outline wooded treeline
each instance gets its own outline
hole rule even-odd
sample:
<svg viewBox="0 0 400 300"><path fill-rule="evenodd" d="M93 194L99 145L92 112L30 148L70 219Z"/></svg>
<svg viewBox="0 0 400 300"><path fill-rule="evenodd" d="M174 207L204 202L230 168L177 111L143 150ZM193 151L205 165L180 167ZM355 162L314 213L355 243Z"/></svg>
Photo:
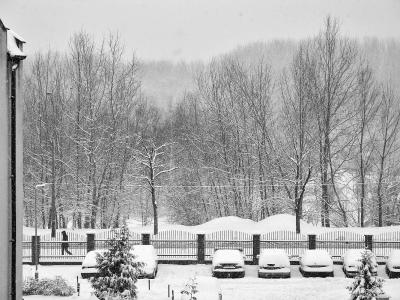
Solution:
<svg viewBox="0 0 400 300"><path fill-rule="evenodd" d="M140 65L135 58L126 61L123 47L117 35L111 35L99 46L86 33L78 33L71 38L69 51L62 54L52 52L37 54L32 61L27 76L25 94L24 170L25 184L25 224L33 226L35 189L37 193L40 227L65 227L69 221L76 228L114 227L130 216L141 217L145 222L150 214L157 218L159 206L164 215L182 224L196 224L218 217L232 215L258 220L277 213L290 213L325 226L384 225L397 221L400 215L399 188L399 141L400 104L396 80L390 82L371 65L359 43L341 35L336 21L327 17L323 30L314 38L296 43L294 54L281 71L276 72L267 56L245 61L234 54L220 57L193 72L194 87L167 111L163 111L147 99L141 88Z"/></svg>

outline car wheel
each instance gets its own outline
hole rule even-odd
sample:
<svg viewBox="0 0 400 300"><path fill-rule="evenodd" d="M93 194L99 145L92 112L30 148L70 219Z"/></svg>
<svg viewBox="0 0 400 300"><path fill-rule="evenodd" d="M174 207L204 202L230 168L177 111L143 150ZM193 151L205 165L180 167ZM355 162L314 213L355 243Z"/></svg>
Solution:
<svg viewBox="0 0 400 300"><path fill-rule="evenodd" d="M334 272L331 272L329 275L329 277L334 277Z"/></svg>
<svg viewBox="0 0 400 300"><path fill-rule="evenodd" d="M244 278L245 276L245 272L241 273L239 276L240 278Z"/></svg>

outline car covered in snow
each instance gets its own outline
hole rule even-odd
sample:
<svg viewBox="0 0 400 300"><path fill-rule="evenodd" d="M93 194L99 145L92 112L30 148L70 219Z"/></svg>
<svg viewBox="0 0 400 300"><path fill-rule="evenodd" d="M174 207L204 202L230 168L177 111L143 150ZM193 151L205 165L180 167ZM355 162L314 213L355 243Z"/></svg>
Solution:
<svg viewBox="0 0 400 300"><path fill-rule="evenodd" d="M217 277L221 276L232 277L244 277L245 275L244 261L245 257L241 249L216 249L212 258L212 276Z"/></svg>
<svg viewBox="0 0 400 300"><path fill-rule="evenodd" d="M368 251L371 252L372 270L372 275L377 275L378 264L375 256L371 251L363 249L348 249L342 258L343 264L342 268L344 273L347 277L354 277L358 275L360 267L362 266L362 255L364 251Z"/></svg>
<svg viewBox="0 0 400 300"><path fill-rule="evenodd" d="M314 249L316 250L306 250L304 254L300 258L300 265L299 269L301 273L304 277L310 276L326 276L333 277L334 275L333 260L326 250Z"/></svg>
<svg viewBox="0 0 400 300"><path fill-rule="evenodd" d="M82 263L81 271L81 275L83 279L94 277L98 276L98 269L97 258L98 256L102 256L106 250L94 250L87 253Z"/></svg>
<svg viewBox="0 0 400 300"><path fill-rule="evenodd" d="M136 245L132 248L131 252L134 256L135 261L141 263L140 269L140 273L139 278L155 278L157 274L158 270L158 258L157 253L153 245Z"/></svg>
<svg viewBox="0 0 400 300"><path fill-rule="evenodd" d="M291 275L289 258L286 252L282 249L264 249L259 256L258 273L258 277L263 278L290 278Z"/></svg>
<svg viewBox="0 0 400 300"><path fill-rule="evenodd" d="M391 278L400 277L400 249L394 249L396 250L392 250L386 262L386 272L389 278Z"/></svg>
<svg viewBox="0 0 400 300"><path fill-rule="evenodd" d="M158 269L158 258L155 250L152 245L135 245L129 252L134 255L134 261L141 264L139 271L139 278L153 278L156 276ZM103 255L108 250L94 250L87 253L82 263L81 275L83 279L98 276L98 270L97 257Z"/></svg>

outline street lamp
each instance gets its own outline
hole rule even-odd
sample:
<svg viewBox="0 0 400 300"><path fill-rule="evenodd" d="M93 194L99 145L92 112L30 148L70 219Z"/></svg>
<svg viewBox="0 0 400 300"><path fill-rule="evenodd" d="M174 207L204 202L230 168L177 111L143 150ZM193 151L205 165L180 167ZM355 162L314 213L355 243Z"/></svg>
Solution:
<svg viewBox="0 0 400 300"><path fill-rule="evenodd" d="M35 243L34 247L35 251L35 279L38 280L38 254L37 235L37 192L37 188L42 188L52 183L42 183L44 184L39 184L35 186L34 208L35 220Z"/></svg>

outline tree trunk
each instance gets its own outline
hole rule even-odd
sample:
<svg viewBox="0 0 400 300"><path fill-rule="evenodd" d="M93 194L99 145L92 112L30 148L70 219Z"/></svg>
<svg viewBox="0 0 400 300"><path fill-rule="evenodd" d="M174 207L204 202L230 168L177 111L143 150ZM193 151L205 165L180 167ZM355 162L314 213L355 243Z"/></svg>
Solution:
<svg viewBox="0 0 400 300"><path fill-rule="evenodd" d="M155 192L154 184L151 188L151 193L153 209L154 227L154 235L158 234L158 218L157 205Z"/></svg>
<svg viewBox="0 0 400 300"><path fill-rule="evenodd" d="M55 181L56 183L55 176L55 137L53 132L52 149L52 174L51 195L51 208L50 212L51 232L51 237L54 238L56 237L56 204L55 185Z"/></svg>

